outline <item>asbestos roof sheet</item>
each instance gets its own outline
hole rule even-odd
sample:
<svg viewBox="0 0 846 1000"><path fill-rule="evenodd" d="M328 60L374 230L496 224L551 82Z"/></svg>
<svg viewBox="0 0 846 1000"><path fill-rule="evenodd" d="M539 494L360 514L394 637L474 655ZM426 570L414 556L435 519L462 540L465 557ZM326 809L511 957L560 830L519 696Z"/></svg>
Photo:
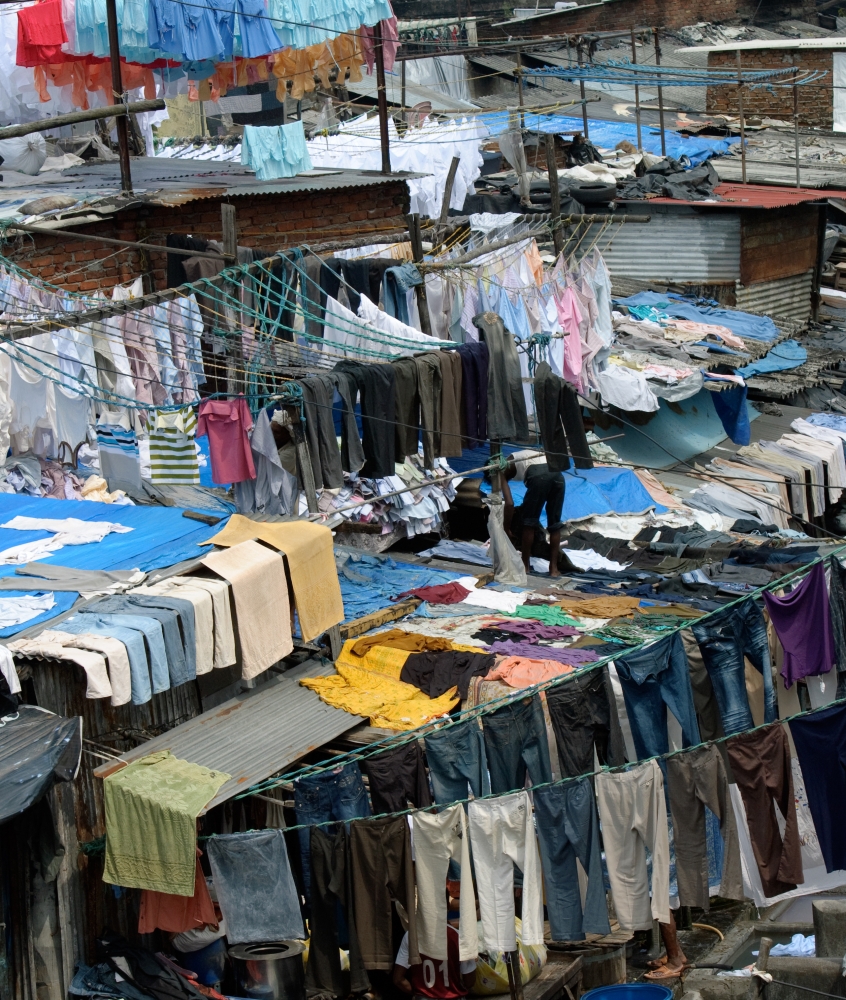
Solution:
<svg viewBox="0 0 846 1000"><path fill-rule="evenodd" d="M712 208L758 208L771 209L802 204L808 202L821 202L830 197L846 198L843 192L814 189L723 182L715 187L715 194L719 195L720 201L686 201L663 197L648 199L648 205L687 205Z"/></svg>
<svg viewBox="0 0 846 1000"><path fill-rule="evenodd" d="M205 809L212 808L268 778L300 758L365 721L359 717L324 704L315 693L300 685L300 678L330 675L334 669L331 663L311 659L151 740L122 755L119 760L128 763L158 751L169 750L178 758L232 775ZM94 775L104 778L115 771L118 762L111 762L96 769Z"/></svg>

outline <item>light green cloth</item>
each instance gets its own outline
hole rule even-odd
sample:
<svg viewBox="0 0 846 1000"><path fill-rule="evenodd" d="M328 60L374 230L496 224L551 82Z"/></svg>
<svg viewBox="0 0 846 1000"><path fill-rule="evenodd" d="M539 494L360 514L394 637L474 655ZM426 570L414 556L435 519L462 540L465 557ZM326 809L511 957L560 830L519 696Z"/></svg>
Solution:
<svg viewBox="0 0 846 1000"><path fill-rule="evenodd" d="M507 614L508 617L536 620L546 625L568 625L580 628L578 621L564 612L561 608L555 605L519 605L513 614Z"/></svg>
<svg viewBox="0 0 846 1000"><path fill-rule="evenodd" d="M170 751L160 751L133 762L104 780L104 793L106 828L106 852L104 881L126 887L148 889L181 896L193 896L196 866L196 817L231 776L174 757Z"/></svg>

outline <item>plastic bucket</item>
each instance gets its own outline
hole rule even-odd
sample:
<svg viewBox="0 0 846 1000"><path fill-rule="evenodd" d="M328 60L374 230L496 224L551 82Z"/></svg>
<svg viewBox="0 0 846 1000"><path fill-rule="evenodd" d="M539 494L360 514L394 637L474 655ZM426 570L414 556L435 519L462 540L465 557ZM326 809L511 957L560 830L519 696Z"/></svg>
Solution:
<svg viewBox="0 0 846 1000"><path fill-rule="evenodd" d="M673 993L669 988L657 984L647 983L626 983L599 987L582 994L581 1000L671 1000Z"/></svg>

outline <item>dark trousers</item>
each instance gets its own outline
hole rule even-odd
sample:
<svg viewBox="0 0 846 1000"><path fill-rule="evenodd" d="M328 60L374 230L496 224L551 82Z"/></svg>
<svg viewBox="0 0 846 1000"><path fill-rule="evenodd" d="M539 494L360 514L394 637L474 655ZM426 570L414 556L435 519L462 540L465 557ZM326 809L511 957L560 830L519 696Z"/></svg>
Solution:
<svg viewBox="0 0 846 1000"><path fill-rule="evenodd" d="M547 704L555 734L562 777L578 777L594 770L594 746L600 765L609 764L609 745L611 734L611 714L604 668L581 677L577 677L547 691Z"/></svg>
<svg viewBox="0 0 846 1000"><path fill-rule="evenodd" d="M331 993L340 997L369 990L370 982L362 962L353 909L352 869L347 831L342 827L332 836L326 834L320 827L311 827L311 850L310 945L306 979L306 989ZM348 949L350 965L349 973L342 972L339 949L344 943ZM339 911L346 925L346 941L342 943L338 925Z"/></svg>
<svg viewBox="0 0 846 1000"><path fill-rule="evenodd" d="M432 799L420 744L415 741L399 748L381 753L361 761L362 770L368 777L371 802L375 814L403 811L408 808L408 802L419 808L431 805Z"/></svg>
<svg viewBox="0 0 846 1000"><path fill-rule="evenodd" d="M343 470L333 421L333 405L335 386L331 378L327 376L318 376L301 380L305 419L305 432L308 443L313 473L316 486L335 489L343 486Z"/></svg>
<svg viewBox="0 0 846 1000"><path fill-rule="evenodd" d="M420 962L417 940L415 884L408 819L404 816L355 822L351 826L351 855L353 870L356 927L358 927L363 963L366 969L392 970L397 949L392 935L394 900L402 905L408 917L409 959L412 965Z"/></svg>
<svg viewBox="0 0 846 1000"><path fill-rule="evenodd" d="M584 940L585 932L606 934L610 932L601 860L599 825L592 783L586 778L576 782L539 789L533 793L534 807L542 857L547 907L552 939L558 941ZM588 877L588 886L583 914L576 863L577 858Z"/></svg>
<svg viewBox="0 0 846 1000"><path fill-rule="evenodd" d="M483 718L483 726L492 793L497 794L522 789L525 784L527 772L534 785L552 781L547 736L540 697L536 695L506 705Z"/></svg>
<svg viewBox="0 0 846 1000"><path fill-rule="evenodd" d="M834 871L846 868L846 831L840 811L846 801L846 706L841 705L814 713L808 717L791 721L790 727L802 772L810 808L827 871Z"/></svg>
<svg viewBox="0 0 846 1000"><path fill-rule="evenodd" d="M362 423L362 443L366 463L361 471L364 478L379 478L395 474L395 374L392 365L368 365L344 359L335 366L335 371L349 373L355 380L360 396Z"/></svg>
<svg viewBox="0 0 846 1000"><path fill-rule="evenodd" d="M465 447L477 447L487 439L487 394L489 355L487 345L483 343L468 343L458 346L457 351L462 360L464 416L466 440Z"/></svg>
<svg viewBox="0 0 846 1000"><path fill-rule="evenodd" d="M419 450L420 418L420 401L418 389L418 368L414 358L400 358L391 363L395 373L395 416L396 420L395 437L396 459L401 461L409 455L417 455Z"/></svg>
<svg viewBox="0 0 846 1000"><path fill-rule="evenodd" d="M786 733L782 725L775 724L767 728L731 738L727 743L732 772L743 799L751 841L765 895L773 896L792 890L803 881L799 834L790 761L790 751ZM773 799L785 820L785 833L782 839L773 807Z"/></svg>

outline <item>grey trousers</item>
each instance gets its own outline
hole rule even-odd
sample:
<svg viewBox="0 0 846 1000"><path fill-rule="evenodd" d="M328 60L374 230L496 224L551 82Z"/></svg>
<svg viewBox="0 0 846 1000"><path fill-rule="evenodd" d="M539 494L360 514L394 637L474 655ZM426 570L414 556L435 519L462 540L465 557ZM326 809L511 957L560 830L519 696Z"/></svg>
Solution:
<svg viewBox="0 0 846 1000"><path fill-rule="evenodd" d="M720 895L725 898L744 899L737 825L730 797L726 772L721 753L712 745L673 756L667 760L668 794L673 823L677 881L681 905L709 909L708 864L705 819L705 805L717 816L724 845Z"/></svg>

